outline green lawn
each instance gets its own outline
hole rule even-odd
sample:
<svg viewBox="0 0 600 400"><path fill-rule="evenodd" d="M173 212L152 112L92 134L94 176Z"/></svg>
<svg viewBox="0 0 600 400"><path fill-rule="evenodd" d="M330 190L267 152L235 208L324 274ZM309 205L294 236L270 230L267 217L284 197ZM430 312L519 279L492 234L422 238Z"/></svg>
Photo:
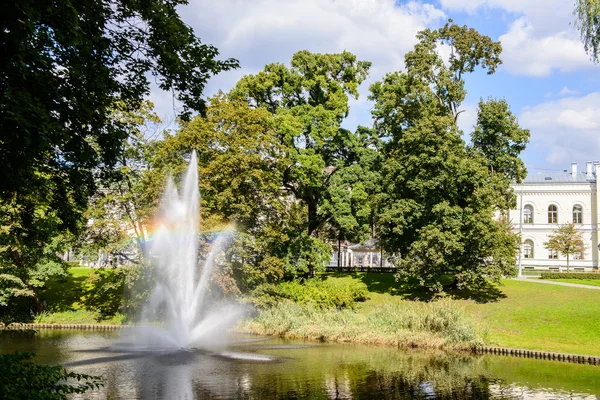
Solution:
<svg viewBox="0 0 600 400"><path fill-rule="evenodd" d="M483 328L488 330L487 344L509 347L579 354L600 355L600 291L553 285L545 285L533 282L508 280L503 280L501 286L482 292L451 293L452 301L464 308ZM429 298L427 291L421 290L414 291L410 285L402 285L395 282L392 274L332 274L331 279L359 279L367 284L370 291L370 298L362 307L365 311L379 303L403 302Z"/></svg>
<svg viewBox="0 0 600 400"><path fill-rule="evenodd" d="M576 284L595 286L600 286L600 279L593 279L595 280L589 279L548 279L551 281L558 282L562 282Z"/></svg>
<svg viewBox="0 0 600 400"><path fill-rule="evenodd" d="M63 324L119 324L123 323L124 319L123 315L118 314L111 318L107 319L101 319L98 313L84 308L80 303L86 289L94 286L96 282L88 280L97 269L85 267L70 267L68 276L63 278L50 279L46 284L40 295L40 300L46 304L46 312L35 316L35 323Z"/></svg>
<svg viewBox="0 0 600 400"><path fill-rule="evenodd" d="M46 301L48 312L61 312L80 309L79 304L80 299L83 294L86 282L95 269L86 267L73 267L69 269L69 275L64 278L60 278L50 279L46 284L40 295L40 301Z"/></svg>

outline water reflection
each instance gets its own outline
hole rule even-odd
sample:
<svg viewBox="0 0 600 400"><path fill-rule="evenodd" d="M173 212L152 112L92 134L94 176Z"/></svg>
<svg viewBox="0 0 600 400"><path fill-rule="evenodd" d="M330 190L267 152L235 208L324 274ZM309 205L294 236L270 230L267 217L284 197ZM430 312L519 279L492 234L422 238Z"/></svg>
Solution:
<svg viewBox="0 0 600 400"><path fill-rule="evenodd" d="M556 362L502 357L451 355L441 353L403 352L387 347L301 343L276 340L243 340L230 347L208 351L197 350L169 352L126 352L117 346L118 336L96 333L88 334L47 331L33 337L0 337L0 352L18 350L37 351L42 362L64 362L74 371L105 376L108 385L100 390L77 398L112 399L281 399L493 399L595 399L600 389L600 368L588 365L561 364Z"/></svg>

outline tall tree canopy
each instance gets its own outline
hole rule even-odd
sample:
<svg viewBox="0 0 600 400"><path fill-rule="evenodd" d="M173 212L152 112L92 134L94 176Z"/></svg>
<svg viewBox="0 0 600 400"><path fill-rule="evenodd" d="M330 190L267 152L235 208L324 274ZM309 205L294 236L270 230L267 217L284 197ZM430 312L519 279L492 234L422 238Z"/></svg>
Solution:
<svg viewBox="0 0 600 400"><path fill-rule="evenodd" d="M3 7L0 19L0 156L3 163L3 177L0 181L0 266L10 264L22 269L36 263L44 247L57 232L76 228L89 197L94 192L94 174L111 168L118 159L128 134L126 124L111 118L111 106L118 100L129 110L137 109L148 92L151 76L161 89L173 92L183 105L183 118L188 117L193 110L202 112L205 108L202 92L210 76L238 65L236 60L219 61L217 49L202 43L179 17L175 8L186 1L173 0L106 0L58 1L27 0L7 2Z"/></svg>
<svg viewBox="0 0 600 400"><path fill-rule="evenodd" d="M488 104L480 105L479 135L475 137L475 150L464 143L457 122L466 93L464 77L478 66L492 74L499 64L500 44L472 29L450 23L435 31L425 30L418 35L419 43L405 56L406 72L390 73L371 87L371 97L375 102L373 114L379 135L387 139L384 158L382 196L379 214L380 238L386 250L395 255L400 274L421 280L422 284L441 290L441 278L444 273L454 272L457 285L463 287L482 285L514 272L518 240L505 223L494 218L494 214L511 195L509 182L493 176L491 165L498 165L497 172L507 176L522 172L511 157L518 155L520 147L511 148L512 141L523 141L510 137L513 131L498 127L492 121L514 121L506 109L500 108L497 118L491 118ZM483 144L489 141L507 142L508 158L500 157ZM450 60L443 60L438 50L441 45L450 46Z"/></svg>
<svg viewBox="0 0 600 400"><path fill-rule="evenodd" d="M314 54L307 51L300 51L293 56L290 67L280 64L269 64L259 74L246 76L238 83L229 95L234 99L242 99L253 107L265 109L273 115L278 142L282 146L284 165L281 185L293 201L299 201L306 208L305 231L297 241L298 265L306 265L307 271L322 265L328 256L327 251L315 252L315 249L328 249L317 237L326 233L323 229L333 223L354 230L369 222L367 209L356 212L364 206L368 188L360 181L366 176L362 170L375 162L375 158L370 154L369 146L374 144L372 132L365 129L354 132L340 127L349 110L348 96L358 97L358 85L366 79L371 63L358 60L353 54L346 52L335 54Z"/></svg>

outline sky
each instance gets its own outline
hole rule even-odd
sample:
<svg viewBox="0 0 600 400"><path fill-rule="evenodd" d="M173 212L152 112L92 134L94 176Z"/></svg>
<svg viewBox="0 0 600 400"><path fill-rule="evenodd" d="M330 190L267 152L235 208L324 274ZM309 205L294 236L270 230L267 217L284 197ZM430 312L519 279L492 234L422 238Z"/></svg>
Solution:
<svg viewBox="0 0 600 400"><path fill-rule="evenodd" d="M468 136L476 120L476 110L479 99L505 98L522 127L531 130L530 142L522 157L530 174L570 170L570 162L578 162L580 171L585 168L585 162L600 160L600 66L593 63L585 52L574 23L574 0L440 0L418 1L370 0L189 0L189 5L179 7L179 14L203 41L218 48L222 58L237 58L242 68L219 74L208 83L205 93L208 97L220 90L229 91L243 75L259 72L266 64L277 62L288 64L293 54L300 50L332 53L347 50L357 55L359 59L373 62L369 78L359 88L361 97L350 102L350 114L343 126L352 129L358 125L371 125L370 109L374 105L367 99L369 85L383 77L385 73L404 69L404 54L414 47L417 32L425 28L437 29L451 19L458 24L472 27L502 44L502 65L492 77L481 71L465 77L468 94L458 124ZM154 88L150 97L163 121L172 121L177 111L171 94Z"/></svg>

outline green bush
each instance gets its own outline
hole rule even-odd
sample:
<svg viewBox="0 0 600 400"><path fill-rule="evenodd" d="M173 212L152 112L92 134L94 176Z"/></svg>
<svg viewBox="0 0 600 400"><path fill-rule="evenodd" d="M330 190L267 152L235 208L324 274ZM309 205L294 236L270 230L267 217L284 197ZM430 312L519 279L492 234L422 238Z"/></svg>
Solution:
<svg viewBox="0 0 600 400"><path fill-rule="evenodd" d="M81 267L81 265L79 261L67 261L66 263L70 269L71 268Z"/></svg>
<svg viewBox="0 0 600 400"><path fill-rule="evenodd" d="M288 299L299 304L310 304L320 308L354 308L357 302L361 302L367 299L368 290L365 284L361 282L343 282L336 280L324 280L314 279L301 283L297 281L285 282L277 284L264 284L259 286L252 292L250 300L257 306L262 308L273 306L277 304L283 299Z"/></svg>
<svg viewBox="0 0 600 400"><path fill-rule="evenodd" d="M106 270L98 270L88 277L86 284L86 289L80 301L87 310L98 312L101 319L106 319L112 317L121 309L123 298L127 271L123 268Z"/></svg>
<svg viewBox="0 0 600 400"><path fill-rule="evenodd" d="M600 273L588 273L578 272L574 273L552 272L545 272L541 274L541 279L583 279L600 280Z"/></svg>
<svg viewBox="0 0 600 400"><path fill-rule="evenodd" d="M103 385L102 377L68 372L59 365L41 365L31 361L33 354L29 353L18 352L14 354L0 355L0 399L9 400L19 400L23 399L36 400L59 400L66 399L68 394L83 393L90 389L98 388Z"/></svg>

